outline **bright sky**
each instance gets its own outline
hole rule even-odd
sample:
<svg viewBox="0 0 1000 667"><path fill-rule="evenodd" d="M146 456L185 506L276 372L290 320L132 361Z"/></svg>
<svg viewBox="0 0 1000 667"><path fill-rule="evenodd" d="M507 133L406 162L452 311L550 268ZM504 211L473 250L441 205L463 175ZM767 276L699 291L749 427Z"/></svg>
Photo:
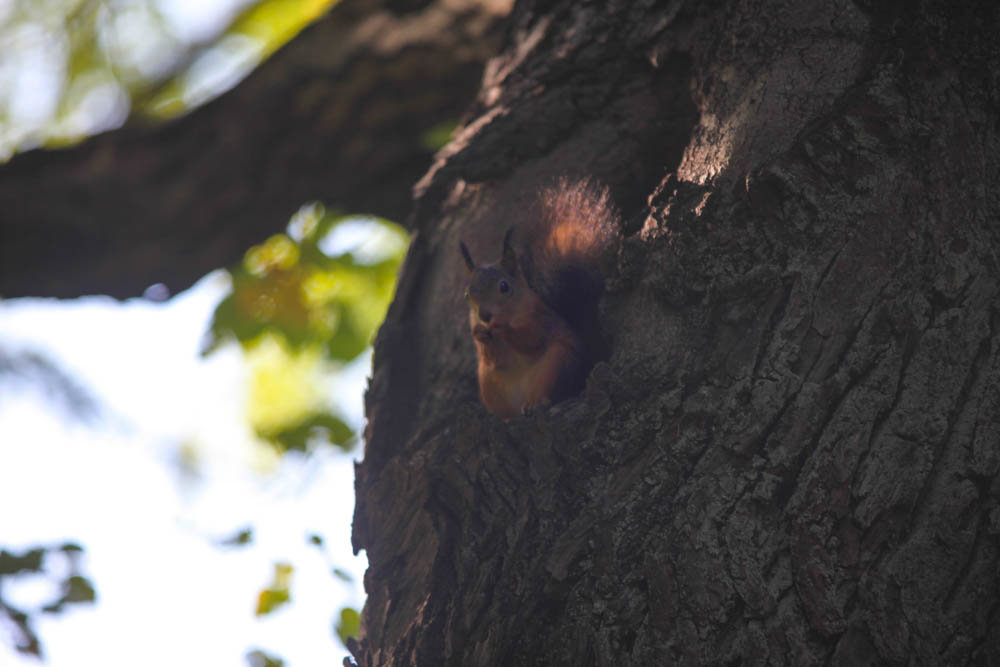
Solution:
<svg viewBox="0 0 1000 667"><path fill-rule="evenodd" d="M352 456L332 452L307 458L286 455L271 474L260 473L261 451L246 422L248 369L237 346L224 347L205 360L198 353L213 308L226 291L228 278L217 272L163 305L139 299L121 304L101 297L62 302L28 299L0 302L0 349L8 354L23 350L43 353L96 397L100 414L88 424L72 418L36 383L0 382L0 546L15 548L73 540L85 546L84 573L96 584L97 605L72 605L62 615L40 615L36 627L52 667L162 665L245 666L245 651L257 647L285 658L290 666L338 664L346 653L332 630L339 611L345 604L360 609L365 561L350 554L350 524L354 501ZM259 620L254 615L257 593L271 581L274 562L287 561L295 567L291 604ZM352 426L361 425L361 395L369 362L367 356L351 366L333 388ZM5 582L4 595L29 608L52 600L48 579ZM249 524L255 528L255 542L248 547L224 549L213 544ZM177 462L180 445L194 446L200 457L198 478L185 475ZM0 636L0 665L38 664L15 653L6 634ZM327 539L327 554L306 542L311 532ZM352 572L353 584L333 577L333 566Z"/></svg>

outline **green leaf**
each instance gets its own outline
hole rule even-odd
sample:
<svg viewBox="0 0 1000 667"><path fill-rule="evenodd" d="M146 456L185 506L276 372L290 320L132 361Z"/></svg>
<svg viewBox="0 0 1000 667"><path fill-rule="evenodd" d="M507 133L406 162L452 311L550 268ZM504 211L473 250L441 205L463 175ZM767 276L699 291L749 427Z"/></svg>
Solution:
<svg viewBox="0 0 1000 667"><path fill-rule="evenodd" d="M347 643L348 638L357 638L360 630L360 615L358 611L350 607L346 607L340 610L339 621L336 626L336 631L342 642Z"/></svg>
<svg viewBox="0 0 1000 667"><path fill-rule="evenodd" d="M28 551L21 555L17 555L5 550L0 551L0 575L4 575L17 574L23 572L37 572L41 570L45 549L41 548L36 548Z"/></svg>
<svg viewBox="0 0 1000 667"><path fill-rule="evenodd" d="M290 590L291 580L294 569L292 565L287 563L275 563L274 568L273 579L269 586L259 592L255 615L260 616L269 614L290 601Z"/></svg>
<svg viewBox="0 0 1000 667"><path fill-rule="evenodd" d="M268 588L259 592L255 615L260 616L269 614L290 601L290 595L288 590L284 589L272 589Z"/></svg>
<svg viewBox="0 0 1000 667"><path fill-rule="evenodd" d="M224 546L245 546L251 544L253 540L253 528L247 527L238 531L230 536L219 541L219 545Z"/></svg>
<svg viewBox="0 0 1000 667"><path fill-rule="evenodd" d="M354 577L348 572L340 568L334 568L331 573L336 577L344 581L349 583L354 581Z"/></svg>
<svg viewBox="0 0 1000 667"><path fill-rule="evenodd" d="M383 319L395 287L396 276L407 244L406 233L391 222L375 218L342 215L328 211L320 204L308 204L292 217L287 234L278 234L248 250L241 264L230 269L232 292L217 307L213 316L209 339L202 353L207 355L225 341L234 339L244 345L250 345L266 333L278 334L294 349L318 345L331 360L350 361L366 349ZM346 223L352 223L354 227L343 232L346 249L340 241L333 249L324 241Z"/></svg>
<svg viewBox="0 0 1000 667"><path fill-rule="evenodd" d="M96 598L95 589L88 579L79 575L75 575L68 578L64 583L64 593L63 598L65 602L73 602L77 603L84 602L94 602Z"/></svg>
<svg viewBox="0 0 1000 667"><path fill-rule="evenodd" d="M369 339L364 332L358 330L350 320L344 319L338 329L327 341L326 350L328 356L333 359L344 361L349 361L353 359L366 349L369 343Z"/></svg>
<svg viewBox="0 0 1000 667"><path fill-rule="evenodd" d="M355 433L347 424L337 417L328 413L312 413L295 425L274 433L262 432L257 434L286 450L307 451L311 442L319 441L334 445L348 451L353 445Z"/></svg>
<svg viewBox="0 0 1000 667"><path fill-rule="evenodd" d="M248 652L245 656L249 667L283 667L286 663L282 658L266 652L260 649L255 649Z"/></svg>

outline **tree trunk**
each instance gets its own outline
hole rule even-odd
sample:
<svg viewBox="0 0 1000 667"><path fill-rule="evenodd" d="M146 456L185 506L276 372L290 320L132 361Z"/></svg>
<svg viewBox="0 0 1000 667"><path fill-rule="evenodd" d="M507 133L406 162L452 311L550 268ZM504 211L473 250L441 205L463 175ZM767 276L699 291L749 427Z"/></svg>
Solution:
<svg viewBox="0 0 1000 667"><path fill-rule="evenodd" d="M444 122L457 122L480 81L483 62L496 50L500 23L510 0L344 0L228 93L172 123L152 127L136 122L65 151L34 151L16 156L0 171L0 296L78 296L84 294L106 294L121 298L140 295L150 284L163 283L176 293L214 269L238 261L247 248L284 229L292 213L303 204L316 199L349 213L373 214L402 221L411 207L411 186L427 168L433 154L423 135Z"/></svg>
<svg viewBox="0 0 1000 667"><path fill-rule="evenodd" d="M393 305L377 340L365 459L358 469L354 541L370 558L358 664L373 665L1000 664L1000 344L998 322L1000 264L1000 10L995 2L646 2L519 2L503 50L490 64L470 120L421 183L411 223L416 232ZM622 248L601 312L614 352L592 371L583 395L507 423L490 415L477 403L474 352L462 297L461 238L478 258L497 254L502 233L543 185L586 175L609 185L624 216Z"/></svg>

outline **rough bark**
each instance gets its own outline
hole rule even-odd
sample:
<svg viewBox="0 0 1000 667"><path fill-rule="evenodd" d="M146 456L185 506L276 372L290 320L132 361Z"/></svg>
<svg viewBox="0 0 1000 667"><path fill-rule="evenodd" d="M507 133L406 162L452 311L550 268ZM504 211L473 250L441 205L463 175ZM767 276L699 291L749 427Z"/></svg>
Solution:
<svg viewBox="0 0 1000 667"><path fill-rule="evenodd" d="M19 154L0 169L0 296L73 296L95 293L134 297L155 282L179 292L210 271L238 260L247 248L284 228L290 215L302 204L316 199L347 212L372 214L403 221L411 205L411 189L433 157L421 136L437 124L457 120L475 94L485 60L495 52L507 0L436 0L430 1L344 0L227 94L168 125L151 127L138 122L96 137L72 149Z"/></svg>
<svg viewBox="0 0 1000 667"><path fill-rule="evenodd" d="M518 3L505 47L490 66L469 124L423 180L412 221L416 233L387 322L377 339L365 459L358 469L354 541L370 560L362 639L354 652L360 665L1000 664L1000 343L998 321L1000 258L1000 10L994 2L891 3L746 0L740 3L567 2ZM506 423L487 414L476 399L473 345L465 328L459 237L480 257L497 251L501 234L539 188L557 177L586 175L609 184L623 212L625 239L602 311L614 354L594 369L582 396Z"/></svg>

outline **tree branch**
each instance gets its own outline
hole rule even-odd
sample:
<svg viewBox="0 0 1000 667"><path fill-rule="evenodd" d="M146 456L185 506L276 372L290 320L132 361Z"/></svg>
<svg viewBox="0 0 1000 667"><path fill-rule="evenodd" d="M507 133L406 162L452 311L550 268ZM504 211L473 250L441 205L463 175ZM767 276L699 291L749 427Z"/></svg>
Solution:
<svg viewBox="0 0 1000 667"><path fill-rule="evenodd" d="M422 136L437 124L457 119L475 94L484 61L494 52L507 3L473 0L466 2L390 3L373 0L345 0L229 92L180 119L157 127L135 122L64 151L38 150L18 155L0 169L0 295L71 297L98 292L121 298L138 295L150 284L163 283L176 293L209 271L237 260L247 247L282 229L293 211L304 202L317 199L348 212L368 213L403 221L409 210L412 186L430 164L431 152Z"/></svg>

